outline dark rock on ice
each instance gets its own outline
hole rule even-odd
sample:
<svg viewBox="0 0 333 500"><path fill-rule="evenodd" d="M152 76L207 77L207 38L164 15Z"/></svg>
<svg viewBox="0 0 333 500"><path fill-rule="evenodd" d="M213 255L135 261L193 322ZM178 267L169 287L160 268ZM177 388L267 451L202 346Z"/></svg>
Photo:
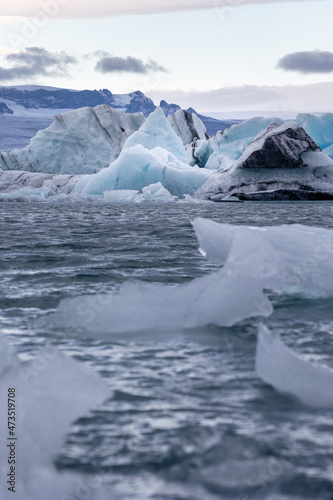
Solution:
<svg viewBox="0 0 333 500"><path fill-rule="evenodd" d="M273 124L269 126L267 130L260 134L256 138L245 151L237 163L236 168L296 168L306 165L301 155L306 152L311 151L322 151L308 134L294 122L287 122L281 126Z"/></svg>
<svg viewBox="0 0 333 500"><path fill-rule="evenodd" d="M308 134L295 122L287 122L281 125L270 125L267 130L259 134L247 148L237 162L232 165L228 170L219 170L210 177L207 181L195 194L195 198L217 201L226 201L230 199L263 201L296 200L327 200L332 199L333 191L333 160L323 152Z"/></svg>

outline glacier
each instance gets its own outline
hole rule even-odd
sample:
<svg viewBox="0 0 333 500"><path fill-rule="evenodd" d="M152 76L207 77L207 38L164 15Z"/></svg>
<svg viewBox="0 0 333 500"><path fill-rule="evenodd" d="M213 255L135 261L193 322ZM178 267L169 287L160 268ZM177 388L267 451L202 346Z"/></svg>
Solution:
<svg viewBox="0 0 333 500"><path fill-rule="evenodd" d="M19 500L43 500L47 497L51 500L62 498L74 498L83 493L93 500L105 500L109 498L118 498L116 492L106 484L105 478L100 471L96 471L96 475L86 475L70 472L61 472L56 469L53 462L56 457L65 434L70 424L81 415L113 395L110 390L94 373L86 371L84 366L62 354L57 348L49 347L36 352L35 358L29 362L22 362L12 353L4 336L0 335L0 390L2 401L7 400L8 388L15 387L17 396L16 427L19 433L18 442L18 459L15 497ZM0 467L4 478L10 468L7 462L8 452L6 447L2 446L0 452ZM13 493L8 490L5 480L0 483L1 500L12 499ZM66 385L66 392L62 389Z"/></svg>
<svg viewBox="0 0 333 500"><path fill-rule="evenodd" d="M261 325L258 335L256 358L256 372L261 379L272 386L280 392L294 396L307 406L317 408L333 408L333 394L332 390L333 382L333 370L323 366L313 364L301 358L291 351L282 341L279 335L270 331L267 327Z"/></svg>

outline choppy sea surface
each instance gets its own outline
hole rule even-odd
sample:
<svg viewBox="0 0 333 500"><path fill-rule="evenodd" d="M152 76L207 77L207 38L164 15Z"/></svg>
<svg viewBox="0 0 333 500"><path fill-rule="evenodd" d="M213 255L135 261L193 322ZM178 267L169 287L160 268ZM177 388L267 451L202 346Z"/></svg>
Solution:
<svg viewBox="0 0 333 500"><path fill-rule="evenodd" d="M292 397L282 394L260 380L255 371L255 351L259 319L253 317L228 329L211 325L191 330L164 330L132 332L99 336L90 331L55 326L52 314L63 299L88 295L117 293L122 284L132 280L168 285L183 284L217 269L200 254L191 220L202 217L233 225L268 226L294 223L333 229L333 203L144 204L136 205L19 203L7 201L0 203L0 328L22 360L33 359L40 346L53 345L99 374L110 388L110 399L73 423L59 450L55 465L60 469L103 474L104 479L126 500L150 499L161 500L269 499L274 500L333 499L333 410L308 408ZM303 359L332 368L333 300L328 298L314 299L288 295L273 299L274 313L263 321L272 330L280 333L286 344Z"/></svg>

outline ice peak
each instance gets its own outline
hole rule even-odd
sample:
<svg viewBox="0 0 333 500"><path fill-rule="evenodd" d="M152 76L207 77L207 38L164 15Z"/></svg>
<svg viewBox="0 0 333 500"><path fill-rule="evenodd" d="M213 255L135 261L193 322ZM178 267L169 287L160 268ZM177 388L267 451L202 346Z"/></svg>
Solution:
<svg viewBox="0 0 333 500"><path fill-rule="evenodd" d="M187 158L185 149L181 139L178 136L167 119L162 108L158 107L153 113L151 113L145 122L138 131L128 138L124 146L124 150L139 144L147 149L151 150L156 147L160 147L172 153L178 159L183 162L187 163Z"/></svg>

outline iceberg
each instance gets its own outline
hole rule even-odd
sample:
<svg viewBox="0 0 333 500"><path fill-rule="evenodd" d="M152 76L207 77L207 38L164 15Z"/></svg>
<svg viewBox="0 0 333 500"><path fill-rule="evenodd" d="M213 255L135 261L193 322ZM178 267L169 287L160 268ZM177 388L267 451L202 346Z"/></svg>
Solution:
<svg viewBox="0 0 333 500"><path fill-rule="evenodd" d="M182 198L187 195L193 195L206 181L212 172L198 167L192 167L182 162L162 148L156 148L151 151L139 146L124 150L117 160L97 174L84 176L76 175L57 175L19 171L12 171L0 172L0 199L14 199L36 201L50 201L70 199L83 201L89 197L97 201L107 191L131 191L140 192L140 199L153 201L152 197L161 201L161 186L164 190L163 195L164 200L172 201L175 197ZM103 199L111 203L111 197L115 202L121 198L126 199L127 195L121 194L109 194ZM157 191L148 193L152 185L161 185ZM148 192L145 188L149 188Z"/></svg>
<svg viewBox="0 0 333 500"><path fill-rule="evenodd" d="M127 139L122 150L124 151L135 146L140 145L149 150L153 150L157 147L162 148L171 153L181 162L186 163L187 159L185 148L181 139L174 130L166 117L162 108L158 107L147 119L140 128L140 129Z"/></svg>
<svg viewBox="0 0 333 500"><path fill-rule="evenodd" d="M128 137L140 128L145 119L142 113L126 114L107 105L100 105L94 108L87 107L71 111L55 117L53 122L47 129L39 131L27 147L21 150L16 150L10 153L1 153L0 158L0 167L3 171L10 170L19 170L55 174L89 174L97 172L106 167L118 157Z"/></svg>
<svg viewBox="0 0 333 500"><path fill-rule="evenodd" d="M208 170L190 166L179 158L186 160L186 154L184 146L181 140L176 134L160 108L158 108L147 120L138 131L127 140L119 157L106 168L95 174L86 175L50 174L37 172L31 173L18 170L9 170L5 172L0 172L0 198L10 198L39 197L46 199L61 195L90 195L103 197L104 192L119 191L137 191L143 194L143 189L159 182L169 194L169 202L172 196L182 198L186 195L193 195L206 181L211 174ZM120 201L120 195L108 194L104 199L108 201ZM143 199L147 199L148 193L144 193ZM156 146L161 143L164 147Z"/></svg>
<svg viewBox="0 0 333 500"><path fill-rule="evenodd" d="M143 188L141 193L136 190L119 190L105 191L103 195L105 201L109 203L140 203L144 202L163 203L168 203L178 201L178 197L172 196L163 186L159 181L158 183L152 184Z"/></svg>
<svg viewBox="0 0 333 500"><path fill-rule="evenodd" d="M196 190L206 182L211 173L210 171L196 167L192 167L187 164L182 162L170 152L160 147L156 147L150 150L139 144L129 148L125 147L118 159L107 168L94 175L88 176L83 176L77 183L75 187L75 193L89 195L103 195L104 191L117 190L136 190L141 192L145 187L160 182L167 191L173 195L181 198L186 194L193 195Z"/></svg>
<svg viewBox="0 0 333 500"><path fill-rule="evenodd" d="M63 437L71 422L94 406L111 396L110 390L95 374L89 373L77 362L63 355L55 348L47 348L37 352L34 360L28 363L21 362L10 351L5 338L0 336L0 393L3 401L7 401L8 388L15 387L16 401L16 415L17 419L15 427L18 431L17 451L18 457L15 498L19 500L56 500L60 498L75 498L80 490L85 490L91 500L104 500L117 497L104 482L100 474L96 476L86 476L69 472L58 472L53 464ZM2 446L0 452L0 468L4 478L9 471L7 446ZM7 489L8 485L4 479L0 486L1 499L12 499L13 493Z"/></svg>
<svg viewBox="0 0 333 500"><path fill-rule="evenodd" d="M283 343L279 335L270 331L263 325L259 329L256 356L256 371L259 377L265 382L273 387L280 392L292 395L308 406L318 408L333 408L333 370L306 361L295 354Z"/></svg>
<svg viewBox="0 0 333 500"><path fill-rule="evenodd" d="M273 307L267 295L267 290L280 294L298 294L312 298L333 297L332 257L333 253L333 231L297 225L260 228L222 224L203 219L196 219L193 224L199 242L201 253L214 264L224 266L209 274L182 285L170 286L133 281L125 283L117 293L82 296L63 300L53 314L45 319L60 328L107 337L112 334L147 331L171 331L196 328L213 324L219 326L232 326L246 318L267 317L273 313Z"/></svg>
<svg viewBox="0 0 333 500"><path fill-rule="evenodd" d="M192 144L192 152L190 149L188 152L191 164L197 163L199 166L207 168L211 170L226 169L230 167L234 162L238 160L246 148L260 132L264 131L270 124L281 124L285 121L277 117L267 118L256 117L245 121L239 124L231 126L223 131L219 131L211 138L207 141L199 140Z"/></svg>
<svg viewBox="0 0 333 500"><path fill-rule="evenodd" d="M267 118L255 117L216 133L213 137L208 140L201 139L192 142L191 148L187 147L188 157L189 163L214 170L222 169L226 170L232 166L241 156L250 143L262 132L266 130L270 125L281 125L286 122L283 119L276 117ZM299 114L296 119L297 124L304 129L307 133L326 154L333 156L332 149L327 149L333 146L333 113L327 113L319 116L308 114Z"/></svg>
<svg viewBox="0 0 333 500"><path fill-rule="evenodd" d="M237 162L226 171L220 170L214 173L194 196L200 199L209 199L213 201L221 201L235 198L239 200L269 200L310 200L333 199L333 160L323 152L306 132L295 122L286 122L281 125L270 125L266 131L259 134L256 138L247 148Z"/></svg>
<svg viewBox="0 0 333 500"><path fill-rule="evenodd" d="M104 191L121 190L135 190L141 192L144 188L153 184L160 183L173 196L182 197L186 194L191 195L204 183L211 174L208 170L190 166L186 162L186 154L184 146L181 140L176 134L161 108L157 108L149 117L137 132L128 138L120 155L109 167L94 175L81 177L75 188L75 193L93 195L103 195Z"/></svg>

